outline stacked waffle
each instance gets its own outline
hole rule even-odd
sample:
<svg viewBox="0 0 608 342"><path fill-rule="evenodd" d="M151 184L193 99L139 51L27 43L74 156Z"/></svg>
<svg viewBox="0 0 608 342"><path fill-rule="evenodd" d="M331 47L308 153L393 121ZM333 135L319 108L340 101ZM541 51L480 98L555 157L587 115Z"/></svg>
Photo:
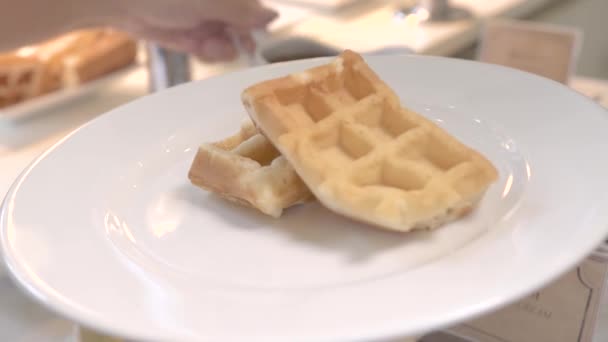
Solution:
<svg viewBox="0 0 608 342"><path fill-rule="evenodd" d="M130 64L135 61L136 53L136 42L123 33L107 29L90 29L72 32L36 45L24 47L8 53L0 55L0 108L15 104L31 98L55 91L64 88L77 86L85 82L92 80Z"/></svg>
<svg viewBox="0 0 608 342"><path fill-rule="evenodd" d="M294 74L253 85L243 91L242 101L253 123L246 122L238 134L221 142L201 145L190 169L189 177L194 184L231 200L248 205L274 217L279 217L284 209L312 198L333 212L381 228L398 231L435 228L465 215L476 206L488 188L499 177L496 168L478 152L462 143L428 119L403 107L394 91L375 74L360 55L347 50L330 63Z"/></svg>

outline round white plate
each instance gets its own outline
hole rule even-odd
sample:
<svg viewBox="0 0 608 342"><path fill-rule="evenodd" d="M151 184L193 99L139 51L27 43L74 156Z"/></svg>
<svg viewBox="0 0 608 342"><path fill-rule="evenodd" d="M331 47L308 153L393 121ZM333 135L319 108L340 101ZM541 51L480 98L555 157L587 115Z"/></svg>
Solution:
<svg viewBox="0 0 608 342"><path fill-rule="evenodd" d="M500 170L500 179L489 190L478 210L468 217L431 232L401 234L384 231L338 217L315 203L288 209L281 219L272 219L247 208L232 205L191 185L186 175L198 144L231 135L245 116L239 93L250 84L324 63L327 59L308 60L260 67L181 86L132 102L92 121L48 151L23 173L7 196L1 216L1 239L5 260L17 281L40 302L85 325L131 338L172 340L315 340L334 341L412 335L464 320L504 305L546 284L588 255L608 235L608 133L607 112L592 101L562 85L515 70L467 61L417 56L373 56L367 62L399 93L405 105L437 121L457 137L485 154Z"/></svg>

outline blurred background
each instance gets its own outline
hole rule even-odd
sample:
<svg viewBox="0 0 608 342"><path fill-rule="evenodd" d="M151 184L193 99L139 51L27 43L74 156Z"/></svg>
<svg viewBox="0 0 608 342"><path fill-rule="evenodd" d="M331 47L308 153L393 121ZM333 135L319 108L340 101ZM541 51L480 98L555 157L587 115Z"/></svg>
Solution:
<svg viewBox="0 0 608 342"><path fill-rule="evenodd" d="M16 122L53 113L62 105L97 108L101 112L149 92L191 80L198 80L247 67L302 58L334 55L347 48L363 53L408 53L444 56L468 59L479 59L485 24L496 19L510 19L518 22L551 25L547 30L564 30L578 33L571 72L572 77L608 79L608 41L604 36L606 26L604 17L608 10L608 2L603 0L368 0L262 0L265 5L276 10L279 14L266 31L255 34L257 48L254 55L244 53L236 60L219 63L205 63L192 56L166 49L142 40L127 41L121 32L95 33L104 36L105 46L96 48L96 56L90 56L70 75L61 75L61 80L51 84L43 82L35 89L27 89L26 73L18 83L18 75L13 75L13 84L8 84L1 72L16 72L9 59L0 57L0 122ZM24 47L10 53L23 57L53 49L62 39L87 40L70 32L40 46ZM54 63L68 65L70 60L80 58L77 51L71 54L57 54ZM85 96L93 97L109 96L88 107L83 101ZM126 87L117 98L113 93L120 86ZM53 114L51 120L60 120L61 114ZM63 113L71 107L59 109ZM546 60L553 59L550 53Z"/></svg>
<svg viewBox="0 0 608 342"><path fill-rule="evenodd" d="M500 49L501 44L509 44L509 37L500 40L484 41L485 24L498 19L508 19L512 25L535 24L537 30L560 33L551 39L574 39L575 43L565 54L557 51L544 55L547 63L565 58L572 63L567 79L561 81L602 104L608 104L608 45L606 17L608 10L608 0L381 0L263 0L265 4L278 12L279 16L265 31L256 33L257 48L254 54L242 53L237 60L218 63L205 63L189 55L162 48L153 43L124 36L121 32L109 31L101 28L76 37L71 33L58 37L47 45L22 47L0 57L0 192L2 196L22 169L44 150L82 124L118 106L155 91L191 80L199 80L253 66L302 58L337 55L342 49L352 49L364 54L401 53L443 56L475 60L482 59L484 46ZM5 272L0 270L0 341L66 341L73 338L76 328L72 323L55 316L23 296L17 291ZM68 71L38 77L36 66L28 63L38 53L51 50L63 39L96 39L98 54L89 56L84 52L66 53L55 58L54 62ZM511 33L516 41L523 34L514 29ZM604 313L604 322L608 321L608 314Z"/></svg>

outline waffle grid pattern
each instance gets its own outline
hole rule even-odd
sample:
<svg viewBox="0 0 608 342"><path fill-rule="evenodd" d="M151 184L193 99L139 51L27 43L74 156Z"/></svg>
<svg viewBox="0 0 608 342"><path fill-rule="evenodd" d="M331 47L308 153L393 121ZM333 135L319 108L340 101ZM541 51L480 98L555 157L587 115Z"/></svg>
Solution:
<svg viewBox="0 0 608 342"><path fill-rule="evenodd" d="M189 177L192 183L200 187L214 192L227 199L240 204L256 208L268 215L275 217L279 217L284 209L312 198L310 192L286 160L265 137L260 134L250 120L245 120L238 133L223 140L215 143L201 145L190 168Z"/></svg>
<svg viewBox="0 0 608 342"><path fill-rule="evenodd" d="M38 79L40 76L40 65L33 62L19 61L6 67L0 67L0 107L6 106L12 104L17 103L34 95Z"/></svg>
<svg viewBox="0 0 608 342"><path fill-rule="evenodd" d="M372 72L357 54L346 52L333 63L288 77L267 81L244 91L244 102L253 120L288 159L320 201L333 210L354 218L398 230L408 230L420 228L433 228L445 221L468 212L496 176L495 168L480 155L464 145L427 119L402 107L396 94Z"/></svg>

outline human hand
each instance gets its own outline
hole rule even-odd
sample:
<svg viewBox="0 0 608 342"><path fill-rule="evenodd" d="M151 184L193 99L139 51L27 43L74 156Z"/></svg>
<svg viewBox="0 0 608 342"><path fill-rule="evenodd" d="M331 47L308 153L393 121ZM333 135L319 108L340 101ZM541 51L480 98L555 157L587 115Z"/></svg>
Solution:
<svg viewBox="0 0 608 342"><path fill-rule="evenodd" d="M264 7L256 0L116 0L121 13L113 24L119 28L132 34L137 37L155 42L164 47L192 54L207 62L216 62L234 59L238 53L231 36L235 35L245 49L253 51L255 44L250 31L257 29L262 29L276 17L277 13Z"/></svg>

